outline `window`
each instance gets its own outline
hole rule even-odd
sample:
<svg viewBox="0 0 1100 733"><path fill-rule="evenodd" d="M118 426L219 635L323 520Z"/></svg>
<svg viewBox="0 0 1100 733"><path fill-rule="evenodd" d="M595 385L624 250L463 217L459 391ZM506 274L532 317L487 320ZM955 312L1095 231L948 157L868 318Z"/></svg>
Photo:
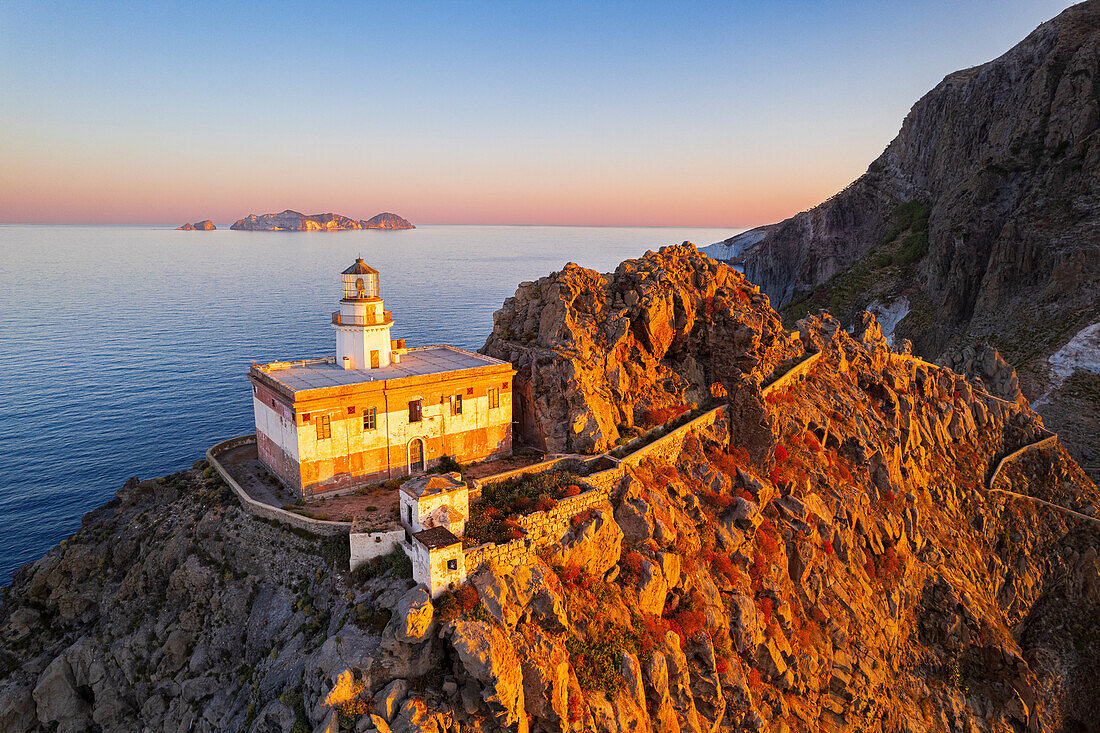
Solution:
<svg viewBox="0 0 1100 733"><path fill-rule="evenodd" d="M457 570L457 559L452 559L447 561L447 570L452 571Z"/></svg>
<svg viewBox="0 0 1100 733"><path fill-rule="evenodd" d="M463 398L461 394L452 395L451 402L451 416L461 415L463 411L463 404L462 402Z"/></svg>
<svg viewBox="0 0 1100 733"><path fill-rule="evenodd" d="M407 523L411 525L413 521L413 508L411 505L407 505Z"/></svg>
<svg viewBox="0 0 1100 733"><path fill-rule="evenodd" d="M317 439L320 440L331 438L331 433L330 416L319 416L316 422L317 434Z"/></svg>
<svg viewBox="0 0 1100 733"><path fill-rule="evenodd" d="M422 401L418 399L419 400L413 400L408 402L409 414L408 419L409 423L416 423L422 421Z"/></svg>
<svg viewBox="0 0 1100 733"><path fill-rule="evenodd" d="M495 409L499 408L499 388L488 388L488 405L489 409Z"/></svg>
<svg viewBox="0 0 1100 733"><path fill-rule="evenodd" d="M365 431L377 429L377 423L376 419L377 413L377 408L373 407L364 410L363 415L362 429Z"/></svg>

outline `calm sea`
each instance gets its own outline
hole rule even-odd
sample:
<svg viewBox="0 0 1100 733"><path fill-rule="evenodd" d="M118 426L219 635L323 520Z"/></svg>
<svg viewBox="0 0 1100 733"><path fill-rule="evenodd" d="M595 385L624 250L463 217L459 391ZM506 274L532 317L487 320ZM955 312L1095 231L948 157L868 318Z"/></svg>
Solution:
<svg viewBox="0 0 1100 733"><path fill-rule="evenodd" d="M394 317L393 336L414 345L449 343L476 350L492 329L492 315L521 281L536 279L572 261L603 272L650 249L689 240L703 247L738 231L727 229L427 226L409 231L355 231L328 233L179 232L168 228L0 226L0 584L8 583L14 568L39 556L78 527L81 515L108 500L128 477L152 478L191 466L213 442L254 431L247 370L250 363L328 355L336 348L328 317L340 296L339 273L359 255L381 272L382 294Z"/></svg>

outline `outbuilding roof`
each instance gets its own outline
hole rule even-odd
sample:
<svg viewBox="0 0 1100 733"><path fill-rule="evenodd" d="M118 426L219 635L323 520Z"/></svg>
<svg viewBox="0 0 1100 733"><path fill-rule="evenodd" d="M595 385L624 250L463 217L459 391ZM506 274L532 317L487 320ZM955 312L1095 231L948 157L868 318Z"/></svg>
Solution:
<svg viewBox="0 0 1100 733"><path fill-rule="evenodd" d="M414 497L444 493L465 487L466 485L460 474L455 472L445 474L417 476L408 480L401 484L400 490Z"/></svg>
<svg viewBox="0 0 1100 733"><path fill-rule="evenodd" d="M438 526L430 529L423 530L414 534L413 537L430 550L449 546L462 542L451 531L444 527Z"/></svg>
<svg viewBox="0 0 1100 733"><path fill-rule="evenodd" d="M346 274L350 275L355 274L378 274L378 271L366 264L362 258L357 258L354 264L343 271L342 274Z"/></svg>

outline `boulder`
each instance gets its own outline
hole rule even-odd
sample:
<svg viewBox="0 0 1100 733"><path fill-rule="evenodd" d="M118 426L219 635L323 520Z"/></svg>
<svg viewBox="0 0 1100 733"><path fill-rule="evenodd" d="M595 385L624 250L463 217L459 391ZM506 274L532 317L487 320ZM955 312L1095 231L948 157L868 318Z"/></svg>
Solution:
<svg viewBox="0 0 1100 733"><path fill-rule="evenodd" d="M499 726L506 727L519 723L526 724L523 689L523 676L519 661L512 645L498 628L485 622L458 620L450 623L449 639L466 674L479 682L483 690L481 697Z"/></svg>
<svg viewBox="0 0 1100 733"><path fill-rule="evenodd" d="M609 507L594 511L592 517L567 533L561 543L561 551L564 564L577 566L592 576L600 577L619 562L623 537L623 532L614 520Z"/></svg>
<svg viewBox="0 0 1100 733"><path fill-rule="evenodd" d="M428 593L421 585L411 589L400 598L383 635L400 642L414 644L424 641L432 631L432 623L434 610Z"/></svg>
<svg viewBox="0 0 1100 733"><path fill-rule="evenodd" d="M89 728L91 721L91 706L79 691L69 662L65 656L59 656L52 661L40 675L32 694L37 707L37 717L45 723L56 723L59 733L81 733Z"/></svg>
<svg viewBox="0 0 1100 733"><path fill-rule="evenodd" d="M392 721L409 690L408 683L403 679L396 679L391 682L381 691L374 696L373 712L388 722Z"/></svg>

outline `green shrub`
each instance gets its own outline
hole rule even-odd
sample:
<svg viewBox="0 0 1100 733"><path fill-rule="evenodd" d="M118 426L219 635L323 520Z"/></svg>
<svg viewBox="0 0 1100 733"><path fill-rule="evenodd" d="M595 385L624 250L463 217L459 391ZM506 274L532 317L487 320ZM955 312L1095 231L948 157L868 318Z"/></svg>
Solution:
<svg viewBox="0 0 1100 733"><path fill-rule="evenodd" d="M355 582L362 583L388 573L400 578L412 578L412 562L403 551L399 548L386 555L371 560L359 566L351 573Z"/></svg>

